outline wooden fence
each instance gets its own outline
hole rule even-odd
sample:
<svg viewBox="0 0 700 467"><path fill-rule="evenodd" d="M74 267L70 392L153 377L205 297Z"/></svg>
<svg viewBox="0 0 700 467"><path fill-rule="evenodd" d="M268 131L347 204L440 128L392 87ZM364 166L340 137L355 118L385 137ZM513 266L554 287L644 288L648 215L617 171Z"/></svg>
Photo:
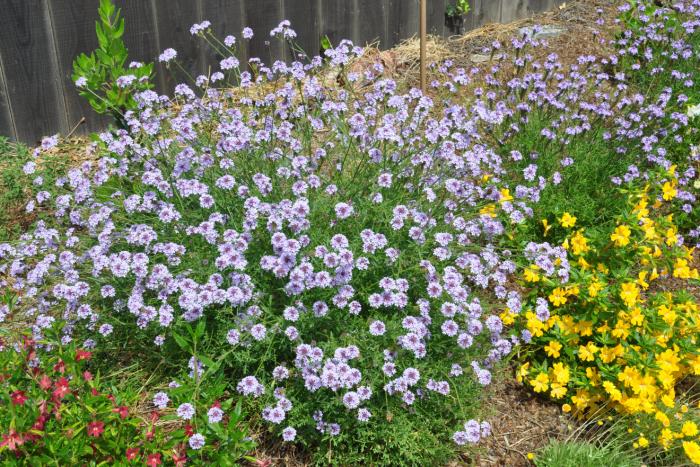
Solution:
<svg viewBox="0 0 700 467"><path fill-rule="evenodd" d="M335 42L346 37L360 44L379 40L380 47L389 47L418 33L419 0L115 0L126 20L125 40L132 60L151 61L164 49L172 47L178 51L178 57L192 74L202 73L215 63L215 57L200 39L191 37L189 30L191 24L208 18L216 35L234 34L238 37L244 25L253 28L257 34L243 52L244 58L257 56L265 60L289 57L290 52L277 40L269 47L265 45L269 31L283 19L289 19L299 35L299 42L306 51L317 54L323 34ZM76 131L83 134L104 127L107 121L105 117L96 115L77 93L71 79L72 61L79 53L92 51L97 45L94 28L99 0L0 0L0 134L32 145L42 136L58 133L67 134L84 116L87 122ZM468 30L490 22L508 22L552 7L562 0L470 0L471 10L462 27ZM445 7L454 0L428 0L428 33L443 35L451 33L445 25ZM175 81L169 73L157 68L157 84L160 91L171 90Z"/></svg>

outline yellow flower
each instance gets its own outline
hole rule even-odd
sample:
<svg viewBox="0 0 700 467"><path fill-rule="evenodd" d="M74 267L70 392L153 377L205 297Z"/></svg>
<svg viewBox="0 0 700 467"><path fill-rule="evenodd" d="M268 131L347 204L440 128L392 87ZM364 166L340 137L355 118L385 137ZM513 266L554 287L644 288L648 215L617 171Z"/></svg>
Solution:
<svg viewBox="0 0 700 467"><path fill-rule="evenodd" d="M628 245L630 240L629 239L631 233L631 229L626 225L621 225L616 227L615 231L611 234L610 239L614 242L616 246L621 247Z"/></svg>
<svg viewBox="0 0 700 467"><path fill-rule="evenodd" d="M692 270L689 266L687 260L682 258L677 258L674 265L673 276L678 278L685 279L698 279L698 270L694 268Z"/></svg>
<svg viewBox="0 0 700 467"><path fill-rule="evenodd" d="M589 285L588 289L588 293L590 297L596 297L601 290L603 289L604 285L596 279Z"/></svg>
<svg viewBox="0 0 700 467"><path fill-rule="evenodd" d="M544 230L544 236L546 237L548 233L552 226L548 223L547 219L542 219L541 223L542 222Z"/></svg>
<svg viewBox="0 0 700 467"><path fill-rule="evenodd" d="M673 325L677 317L676 312L670 307L662 304L659 308L658 313L662 318L669 326Z"/></svg>
<svg viewBox="0 0 700 467"><path fill-rule="evenodd" d="M549 344L544 347L544 349L548 356L555 358L558 358L560 355L560 351L562 347L562 344L561 344L556 341L551 341Z"/></svg>
<svg viewBox="0 0 700 467"><path fill-rule="evenodd" d="M668 416L664 413L660 411L657 411L655 415L655 419L661 423L664 427L669 427L670 425L670 420Z"/></svg>
<svg viewBox="0 0 700 467"><path fill-rule="evenodd" d="M647 289L649 287L649 283L646 281L646 277L648 273L647 271L640 271L638 274L637 284L641 286L643 289Z"/></svg>
<svg viewBox="0 0 700 467"><path fill-rule="evenodd" d="M615 350L616 349L605 346L600 349L600 354L599 354L602 362L607 364L612 362L616 359L616 355Z"/></svg>
<svg viewBox="0 0 700 467"><path fill-rule="evenodd" d="M499 316L501 319L504 325L508 326L514 323L515 321L516 314L512 313L510 309L506 308Z"/></svg>
<svg viewBox="0 0 700 467"><path fill-rule="evenodd" d="M675 228L672 227L667 229L666 234L666 245L671 246L677 244L678 240Z"/></svg>
<svg viewBox="0 0 700 467"><path fill-rule="evenodd" d="M645 318L644 315L639 307L635 307L630 313L629 318L630 323L634 326L641 326L643 323Z"/></svg>
<svg viewBox="0 0 700 467"><path fill-rule="evenodd" d="M527 282L537 282L540 280L540 276L537 271L539 270L539 266L538 266L534 264L525 269L524 273L524 277Z"/></svg>
<svg viewBox="0 0 700 467"><path fill-rule="evenodd" d="M551 303L555 306L559 306L564 304L567 302L566 293L564 289L560 288L555 288L552 292L548 297Z"/></svg>
<svg viewBox="0 0 700 467"><path fill-rule="evenodd" d="M690 461L696 464L700 464L700 445L693 441L684 441L682 444L685 452Z"/></svg>
<svg viewBox="0 0 700 467"><path fill-rule="evenodd" d="M613 401L620 401L622 398L622 393L613 383L609 381L603 381L602 385L606 392L610 395L610 399Z"/></svg>
<svg viewBox="0 0 700 467"><path fill-rule="evenodd" d="M663 193L663 199L667 201L669 201L676 197L677 193L677 191L675 188L675 183L665 182L663 185L662 189Z"/></svg>
<svg viewBox="0 0 700 467"><path fill-rule="evenodd" d="M672 387L666 394L664 394L661 398L661 400L664 405L669 408L673 408L675 405L675 392Z"/></svg>
<svg viewBox="0 0 700 467"><path fill-rule="evenodd" d="M625 283L621 285L620 297L629 308L633 307L637 301L639 294L639 290L636 284L632 283Z"/></svg>
<svg viewBox="0 0 700 467"><path fill-rule="evenodd" d="M509 189L505 188L501 190L500 191L500 203L508 202L513 200L513 198L509 191Z"/></svg>
<svg viewBox="0 0 700 467"><path fill-rule="evenodd" d="M535 379L530 380L530 384L532 385L535 392L545 392L548 388L549 378L546 373L540 372Z"/></svg>
<svg viewBox="0 0 700 467"><path fill-rule="evenodd" d="M590 250L590 248L587 244L587 238L582 234L582 230L579 230L576 234L572 236L570 242L572 250L575 255L579 255L586 252Z"/></svg>
<svg viewBox="0 0 700 467"><path fill-rule="evenodd" d="M553 365L552 372L554 378L558 384L564 385L568 383L570 379L570 373L568 367L561 363L562 362L558 362Z"/></svg>
<svg viewBox="0 0 700 467"><path fill-rule="evenodd" d="M583 270L587 270L591 268L590 264L582 257L579 257L577 262L578 264Z"/></svg>
<svg viewBox="0 0 700 467"><path fill-rule="evenodd" d="M637 443L640 448L646 448L649 444L649 442L647 438L643 436L641 436L638 441L638 443Z"/></svg>
<svg viewBox="0 0 700 467"><path fill-rule="evenodd" d="M595 353L599 350L595 344L590 341L586 346L580 345L578 351L578 356L581 361L594 361L595 357Z"/></svg>
<svg viewBox="0 0 700 467"><path fill-rule="evenodd" d="M648 203L647 199L645 198L644 198L639 201L637 205L635 206L634 211L637 212L637 219L641 219L649 214L649 210L647 209Z"/></svg>
<svg viewBox="0 0 700 467"><path fill-rule="evenodd" d="M494 204L489 204L480 209L480 214L487 215L493 218L497 217L496 216L495 209L496 211L496 205Z"/></svg>
<svg viewBox="0 0 700 467"><path fill-rule="evenodd" d="M692 421L686 421L682 426L681 431L685 437L691 437L696 436L699 432L698 428L696 423Z"/></svg>
<svg viewBox="0 0 700 467"><path fill-rule="evenodd" d="M576 395L572 396L571 399L574 404L578 410L583 410L588 406L591 401L589 392L583 389L577 390Z"/></svg>
<svg viewBox="0 0 700 467"><path fill-rule="evenodd" d="M570 228L574 226L576 222L577 218L566 211L562 216L560 220L561 225L566 228Z"/></svg>
<svg viewBox="0 0 700 467"><path fill-rule="evenodd" d="M551 391L550 393L552 398L557 399L562 398L567 392L567 388L564 386L554 383L551 387Z"/></svg>
<svg viewBox="0 0 700 467"><path fill-rule="evenodd" d="M566 403L562 405L562 411L566 413L569 413L571 410L572 409L570 404Z"/></svg>
<svg viewBox="0 0 700 467"><path fill-rule="evenodd" d="M529 373L529 368L530 364L531 363L527 362L520 367L516 376L516 378L518 382L522 382L523 378L527 376Z"/></svg>
<svg viewBox="0 0 700 467"><path fill-rule="evenodd" d="M660 443L664 449L668 449L673 439L673 432L668 428L663 428L659 437Z"/></svg>

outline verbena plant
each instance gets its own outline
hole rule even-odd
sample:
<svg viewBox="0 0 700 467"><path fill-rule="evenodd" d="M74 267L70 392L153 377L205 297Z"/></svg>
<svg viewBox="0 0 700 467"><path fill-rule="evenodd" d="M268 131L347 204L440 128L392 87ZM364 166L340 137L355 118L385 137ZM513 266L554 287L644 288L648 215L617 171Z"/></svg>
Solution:
<svg viewBox="0 0 700 467"><path fill-rule="evenodd" d="M153 63L130 62L127 66L128 52L123 40L125 22L111 0L101 0L98 11L99 19L95 26L99 47L89 55L84 53L78 56L73 63L73 79L81 96L87 99L94 110L99 113L109 113L120 128L125 126L124 114L135 107L134 93L154 88L151 80L153 73Z"/></svg>
<svg viewBox="0 0 700 467"><path fill-rule="evenodd" d="M4 286L14 299L2 318L31 317L36 340L54 317L69 322L62 337L109 356L126 348L145 365L158 359L166 372L192 372L186 378L204 391L225 377L229 389L245 396L252 423L263 425L263 432L306 447L317 463L437 464L454 455L449 438L461 445L477 443L491 428L480 420L480 387L488 384L501 361L533 334L507 328L513 317L524 311L522 290L512 279L528 242L551 233L553 218L562 218L571 199L583 206L589 183L640 184L650 172L679 163L674 189L681 212L695 205L693 159L678 149L697 140L697 133L678 112L676 91L652 88L647 96L619 76L604 71L621 63L625 45L610 57L581 57L576 65L565 68L554 53L538 61L530 53L543 45L530 37L492 46L497 63L470 72L445 62L427 97L414 88L402 93L378 64L350 74L349 66L363 51L346 41L309 60L267 65L256 59L244 70L234 55L238 40L231 35L218 42L206 21L190 29L210 41L222 55L220 70L176 87L171 100L148 90L134 94L135 108L124 113L125 130L99 134L100 161L73 169L34 203L54 215L17 241L0 245L0 273L9 276ZM624 207L598 195L582 218L604 230ZM291 41L296 35L284 21L271 33ZM343 76L328 84L328 66ZM166 49L160 60L173 61L177 52ZM600 163L587 147L616 164ZM186 420L191 411L185 406L176 416ZM700 17L698 9L687 6L689 17ZM680 139L670 152L662 145ZM558 250L559 269L566 257Z"/></svg>

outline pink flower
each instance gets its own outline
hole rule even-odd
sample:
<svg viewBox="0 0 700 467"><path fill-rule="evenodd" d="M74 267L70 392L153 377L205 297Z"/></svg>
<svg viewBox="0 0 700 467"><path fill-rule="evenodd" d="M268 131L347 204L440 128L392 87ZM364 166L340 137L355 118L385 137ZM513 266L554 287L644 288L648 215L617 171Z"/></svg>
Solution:
<svg viewBox="0 0 700 467"><path fill-rule="evenodd" d="M104 432L104 423L100 421L93 421L87 425L87 432L89 436L97 438Z"/></svg>
<svg viewBox="0 0 700 467"><path fill-rule="evenodd" d="M12 393L11 394L11 400L14 406L15 405L22 405L26 402L27 398L24 392L20 390L17 390Z"/></svg>

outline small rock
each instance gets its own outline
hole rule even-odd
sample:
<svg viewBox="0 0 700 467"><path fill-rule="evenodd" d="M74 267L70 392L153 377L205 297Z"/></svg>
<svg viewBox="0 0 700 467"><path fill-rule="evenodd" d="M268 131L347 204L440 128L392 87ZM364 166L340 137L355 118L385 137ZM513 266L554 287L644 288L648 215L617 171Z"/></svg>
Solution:
<svg viewBox="0 0 700 467"><path fill-rule="evenodd" d="M555 37L557 37L566 32L566 28L555 26L547 25L543 25L545 26L540 26L539 31L535 32L535 27L529 26L519 28L519 34L537 40Z"/></svg>
<svg viewBox="0 0 700 467"><path fill-rule="evenodd" d="M490 60L490 56L486 55L478 54L473 54L470 56L470 60L474 63L481 63L486 62Z"/></svg>

